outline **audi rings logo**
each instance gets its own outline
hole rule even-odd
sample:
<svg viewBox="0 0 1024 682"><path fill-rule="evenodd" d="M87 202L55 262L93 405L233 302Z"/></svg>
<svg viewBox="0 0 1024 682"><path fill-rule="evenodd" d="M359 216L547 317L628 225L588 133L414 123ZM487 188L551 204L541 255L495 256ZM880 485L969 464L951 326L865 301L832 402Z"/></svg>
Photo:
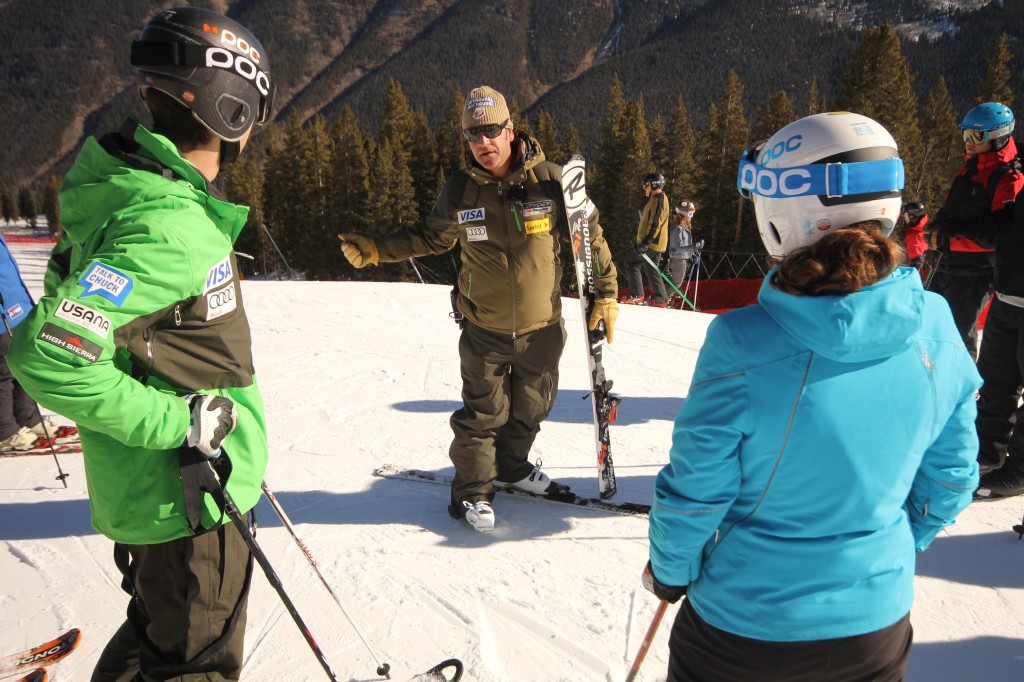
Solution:
<svg viewBox="0 0 1024 682"><path fill-rule="evenodd" d="M206 320L209 321L227 314L235 310L237 306L235 290L235 283L232 281L228 286L206 294L207 309Z"/></svg>

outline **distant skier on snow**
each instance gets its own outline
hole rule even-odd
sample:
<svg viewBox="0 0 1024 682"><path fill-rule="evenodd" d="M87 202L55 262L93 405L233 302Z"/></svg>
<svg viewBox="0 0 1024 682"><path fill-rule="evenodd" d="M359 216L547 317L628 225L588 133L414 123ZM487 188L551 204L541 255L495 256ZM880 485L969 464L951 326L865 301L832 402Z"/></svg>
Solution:
<svg viewBox="0 0 1024 682"><path fill-rule="evenodd" d="M265 49L247 29L225 16L205 9L187 7L160 11L148 21L130 52L138 86L153 120L152 130L131 119L118 132L86 140L63 184L60 196L65 237L55 247L44 282L45 294L15 336L8 359L14 374L41 404L79 424L93 528L114 541L114 559L130 598L127 617L101 653L91 680L238 680L244 659L243 643L252 557L243 537L205 490L182 466L191 457L214 478L205 457L213 460L242 514L258 502L268 454L263 404L254 376L249 325L244 311L233 245L249 211L226 201L211 182L239 156L256 125L269 118L274 91Z"/></svg>
<svg viewBox="0 0 1024 682"><path fill-rule="evenodd" d="M491 506L496 486L511 485L539 495L566 490L527 459L533 442L554 404L558 385L558 365L566 337L561 311L560 286L562 268L559 259L560 241L568 236L561 184L561 167L546 160L538 142L530 135L515 132L503 94L483 85L469 92L462 118L463 131L474 160L469 169L451 174L426 221L375 239L353 234L340 234L343 253L352 265L360 267L450 251L458 243L461 248L461 269L458 281L457 311L463 319L460 349L463 406L450 419L454 435L449 454L456 470L449 509L452 518L463 518L478 531L492 531L496 517ZM588 324L593 329L603 320L610 343L617 314L616 272L594 208L590 218L590 247L596 262L598 299Z"/></svg>
<svg viewBox="0 0 1024 682"><path fill-rule="evenodd" d="M924 290L916 269L899 266L905 254L889 236L900 213L903 169L894 139L878 122L854 113L822 113L791 123L741 160L738 186L752 202L766 251L782 261L769 272L760 290L758 304L718 316L709 326L686 402L675 422L669 464L658 474L650 521L650 557L643 584L662 600L676 601L686 594L670 636L669 682L902 680L912 641L910 621L916 555L969 504L978 479L975 393L981 381L942 297Z"/></svg>

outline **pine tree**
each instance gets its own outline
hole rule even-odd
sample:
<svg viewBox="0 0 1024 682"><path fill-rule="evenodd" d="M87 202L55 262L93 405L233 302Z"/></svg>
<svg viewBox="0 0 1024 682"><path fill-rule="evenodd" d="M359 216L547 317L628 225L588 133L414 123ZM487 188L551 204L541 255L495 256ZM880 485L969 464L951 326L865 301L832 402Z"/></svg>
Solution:
<svg viewBox="0 0 1024 682"><path fill-rule="evenodd" d="M921 123L924 130L932 132L924 138L916 195L930 213L936 212L944 202L946 191L949 187L963 160L963 145L956 117L944 78L939 76L935 86L929 96L922 113Z"/></svg>
<svg viewBox="0 0 1024 682"><path fill-rule="evenodd" d="M513 124L515 130L524 134L533 136L533 132L528 117L523 114L517 100L513 97L506 97L506 103L509 110L510 120Z"/></svg>
<svg viewBox="0 0 1024 682"><path fill-rule="evenodd" d="M61 184L61 178L54 175L50 175L45 182L42 194L41 203L42 212L46 218L50 236L57 236L61 230L59 219L60 210L59 205L59 192Z"/></svg>
<svg viewBox="0 0 1024 682"><path fill-rule="evenodd" d="M709 248L728 251L761 252L763 248L756 230L742 230L739 218L741 209L740 198L735 189L735 180L740 155L748 142L749 130L743 110L743 85L736 72L730 71L718 105L712 103L709 111L708 126L700 145L700 161L706 171L699 195L705 229L709 230ZM752 225L748 219L748 228Z"/></svg>
<svg viewBox="0 0 1024 682"><path fill-rule="evenodd" d="M412 151L411 146L415 131L415 117L399 82L393 79L389 79L379 126L378 145L388 140L397 152L402 155L407 165L411 162Z"/></svg>
<svg viewBox="0 0 1024 682"><path fill-rule="evenodd" d="M329 206L329 220L338 233L366 234L370 230L369 217L371 193L370 186L370 148L372 144L367 135L360 127L352 108L345 106L333 125L332 136L334 151L331 173L331 188L332 200ZM374 268L354 269L346 262L341 262L342 278L373 279L376 275Z"/></svg>
<svg viewBox="0 0 1024 682"><path fill-rule="evenodd" d="M3 219L8 223L19 220L20 212L15 191L12 186L4 186L0 201L2 205Z"/></svg>
<svg viewBox="0 0 1024 682"><path fill-rule="evenodd" d="M18 193L18 206L20 214L26 219L30 227L34 228L37 226L38 212L38 208L36 198L34 193L29 186L23 186Z"/></svg>
<svg viewBox="0 0 1024 682"><path fill-rule="evenodd" d="M582 146L578 132L574 124L570 123L561 139L560 145L564 152L565 158L560 161L555 162L565 164L572 155L582 154Z"/></svg>
<svg viewBox="0 0 1024 682"><path fill-rule="evenodd" d="M534 135L544 152L546 159L560 164L564 164L568 157L561 148L558 139L558 135L553 118L548 112L542 111L537 114L534 130Z"/></svg>
<svg viewBox="0 0 1024 682"><path fill-rule="evenodd" d="M671 175L666 174L668 181L667 191L674 202L692 201L700 182L699 169L696 156L697 141L683 98L678 96L668 128L668 144L670 155L666 167Z"/></svg>
<svg viewBox="0 0 1024 682"><path fill-rule="evenodd" d="M463 169L467 163L467 146L462 131L461 123L463 110L465 106L465 96L456 88L451 97L448 111L442 118L438 127L437 142L439 162L443 174L446 178L457 170Z"/></svg>
<svg viewBox="0 0 1024 682"><path fill-rule="evenodd" d="M367 203L369 228L368 236L375 237L391 233L402 226L414 223L416 219L416 210L411 174L402 153L386 138L381 144L377 145L372 155L372 181ZM404 263L380 265L373 278L388 281L412 281L413 273L410 266Z"/></svg>
<svg viewBox="0 0 1024 682"><path fill-rule="evenodd" d="M826 106L823 98L819 92L817 77L813 75L807 94L807 115L809 116L826 111Z"/></svg>
<svg viewBox="0 0 1024 682"><path fill-rule="evenodd" d="M917 181L916 174L920 166L922 138L918 122L919 105L912 86L913 79L909 66L901 48L899 37L891 25L883 25L866 31L861 43L855 48L842 78L840 94L837 100L838 109L862 114L878 121L896 140L907 173L904 197L912 200Z"/></svg>
<svg viewBox="0 0 1024 682"><path fill-rule="evenodd" d="M300 162L298 144L302 133L301 120L294 110L282 129L276 131L269 137L265 149L264 182L264 205L265 231L261 237L266 237L270 248L261 249L261 256L268 260L262 264L264 272L279 272L290 278L294 274L287 269L302 270L299 266L300 259L294 224L304 210L301 200L302 190L296 169Z"/></svg>
<svg viewBox="0 0 1024 682"><path fill-rule="evenodd" d="M627 179L622 163L624 151L623 134L627 105L617 74L612 83L602 119L598 129L598 139L595 146L594 163L588 163L587 175L588 193L593 198L601 212L601 222L607 239L611 244L610 233L617 232L621 235L628 234L629 212L630 201L624 205L619 202L619 190ZM635 186L635 180L629 184Z"/></svg>
<svg viewBox="0 0 1024 682"><path fill-rule="evenodd" d="M617 223L604 232L614 254L634 244L638 225L637 211L643 208L645 200L642 190L642 178L654 170L651 158L651 143L645 120L643 98L641 97L628 103L622 126L622 155L619 160L621 184L615 188L615 202L620 208L620 214L616 217Z"/></svg>
<svg viewBox="0 0 1024 682"><path fill-rule="evenodd" d="M665 123L659 113L649 127L648 131L651 153L652 168L666 177L668 183L672 177L672 172L670 168L672 156L669 146L668 134Z"/></svg>
<svg viewBox="0 0 1024 682"><path fill-rule="evenodd" d="M1013 59L1009 46L1008 34L1002 33L993 53L988 60L988 67L987 76L976 99L977 104L988 102L998 102L1012 108L1014 98L1011 83L1012 78L1010 65Z"/></svg>
<svg viewBox="0 0 1024 682"><path fill-rule="evenodd" d="M769 98L767 102L758 108L754 125L751 132L751 144L756 144L769 138L780 129L795 119L792 103L784 90L780 90Z"/></svg>
<svg viewBox="0 0 1024 682"><path fill-rule="evenodd" d="M414 115L410 165L410 172L412 176L414 201L416 207L415 220L417 222L423 219L431 209L442 185L438 182L439 173L438 148L434 137L431 132L426 115L421 108Z"/></svg>
<svg viewBox="0 0 1024 682"><path fill-rule="evenodd" d="M337 243L336 232L328 218L329 204L332 200L329 188L329 172L332 165L333 148L324 117L318 113L306 126L301 128L295 146L297 157L293 171L298 182L298 198L302 211L293 218L291 229L297 249L293 266L305 271L308 279L329 279L341 270L340 257L335 247Z"/></svg>

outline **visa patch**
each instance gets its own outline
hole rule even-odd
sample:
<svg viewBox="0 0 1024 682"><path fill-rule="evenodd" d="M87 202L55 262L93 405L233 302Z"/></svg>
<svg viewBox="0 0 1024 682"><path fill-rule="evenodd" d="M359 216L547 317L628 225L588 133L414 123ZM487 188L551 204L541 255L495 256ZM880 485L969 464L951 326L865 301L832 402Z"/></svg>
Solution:
<svg viewBox="0 0 1024 682"><path fill-rule="evenodd" d="M134 285L133 280L127 275L95 261L78 283L85 288L82 298L94 295L98 295L110 301L118 307L122 306Z"/></svg>
<svg viewBox="0 0 1024 682"><path fill-rule="evenodd" d="M111 324L107 317L95 310L70 299L63 298L53 316L67 321L76 326L94 333L104 338L108 337Z"/></svg>
<svg viewBox="0 0 1024 682"><path fill-rule="evenodd" d="M469 209L457 212L458 224L462 224L471 221L483 221L485 218L485 209L484 207Z"/></svg>
<svg viewBox="0 0 1024 682"><path fill-rule="evenodd" d="M88 340L50 323L45 323L38 335L37 338L84 359L93 364L98 360L102 350L100 345Z"/></svg>
<svg viewBox="0 0 1024 682"><path fill-rule="evenodd" d="M206 278L205 287L203 291L204 294L219 286L232 278L233 274L230 254L223 260L211 268L208 273Z"/></svg>

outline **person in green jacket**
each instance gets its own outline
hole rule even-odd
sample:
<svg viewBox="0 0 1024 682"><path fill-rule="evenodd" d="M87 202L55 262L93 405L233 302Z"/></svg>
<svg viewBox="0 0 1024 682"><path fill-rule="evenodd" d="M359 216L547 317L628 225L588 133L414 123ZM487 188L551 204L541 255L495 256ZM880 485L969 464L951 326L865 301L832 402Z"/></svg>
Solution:
<svg viewBox="0 0 1024 682"><path fill-rule="evenodd" d="M242 514L258 502L268 456L263 403L254 376L250 334L233 247L250 209L228 203L211 183L245 147L254 126L268 119L274 92L264 47L244 26L213 11L188 7L161 11L148 21L130 52L140 92L154 121L151 130L130 119L118 132L86 140L60 190L61 220L65 233L49 260L42 298L15 335L7 358L16 377L40 404L77 422L81 438L93 528L114 541L114 558L131 598L127 618L103 650L92 677L93 682L136 680L237 680L242 666L245 613L253 559L240 533L186 471L211 459Z"/></svg>
<svg viewBox="0 0 1024 682"><path fill-rule="evenodd" d="M636 242L624 262L625 271L631 296L623 301L630 303L642 303L644 299L643 281L641 271L645 274L653 296L649 305L656 307L667 307L669 302L664 281L656 266L644 258L644 254L655 264L659 263L668 246L669 201L664 191L666 180L660 173L650 173L643 178L642 185L647 201L640 217Z"/></svg>
<svg viewBox="0 0 1024 682"><path fill-rule="evenodd" d="M547 160L534 137L515 131L503 94L483 85L470 91L462 116L462 128L475 162L449 177L425 222L374 239L354 234L341 234L343 255L357 268L447 251L461 246L461 265L458 280L457 311L464 320L459 344L463 405L449 420L454 433L449 455L456 469L448 512L454 518L463 518L478 531L492 531L495 517L491 504L497 486L511 485L539 495L565 493L569 488L554 482L528 459L530 449L557 396L559 362L566 336L561 314L559 249L561 240L569 237L561 184L562 167ZM597 300L588 325L594 330L603 319L610 343L617 314L616 273L593 203L589 202L590 245L595 258Z"/></svg>

